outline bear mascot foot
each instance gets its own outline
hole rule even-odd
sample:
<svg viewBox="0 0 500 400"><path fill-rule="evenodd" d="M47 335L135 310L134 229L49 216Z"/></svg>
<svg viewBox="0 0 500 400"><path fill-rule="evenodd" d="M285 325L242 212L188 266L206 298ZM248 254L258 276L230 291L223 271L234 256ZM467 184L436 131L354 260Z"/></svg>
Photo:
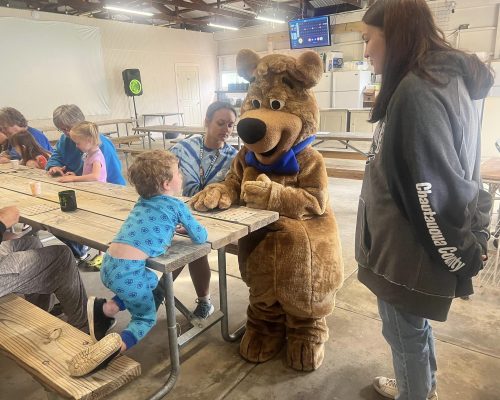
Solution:
<svg viewBox="0 0 500 400"><path fill-rule="evenodd" d="M322 364L324 357L324 343L315 343L307 340L296 338L288 338L287 349L287 363L289 367L299 371L312 371L318 369Z"/></svg>
<svg viewBox="0 0 500 400"><path fill-rule="evenodd" d="M259 363L267 361L271 359L280 352L285 342L285 338L280 336L274 336L264 335L247 327L240 343L240 355L249 362Z"/></svg>

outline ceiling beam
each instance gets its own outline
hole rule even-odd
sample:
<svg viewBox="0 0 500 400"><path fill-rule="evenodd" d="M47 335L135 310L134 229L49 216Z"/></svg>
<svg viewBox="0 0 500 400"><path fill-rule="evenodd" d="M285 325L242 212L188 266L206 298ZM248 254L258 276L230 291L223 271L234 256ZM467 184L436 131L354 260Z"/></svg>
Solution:
<svg viewBox="0 0 500 400"><path fill-rule="evenodd" d="M253 17L244 15L239 13L219 8L213 7L209 5L196 4L181 0L162 0L161 4L168 5L173 5L179 7L186 8L192 10L201 11L213 14L225 16L235 18L246 20L253 20Z"/></svg>
<svg viewBox="0 0 500 400"><path fill-rule="evenodd" d="M281 10L296 14L300 14L301 12L300 8L292 6L282 2L272 1L250 0L245 0L245 3L252 4L252 8L263 9L267 9L272 8L277 10Z"/></svg>
<svg viewBox="0 0 500 400"><path fill-rule="evenodd" d="M169 16L175 17L179 15L178 14L167 7L161 4L155 3L153 3L150 5L162 14L165 14Z"/></svg>
<svg viewBox="0 0 500 400"><path fill-rule="evenodd" d="M222 8L224 8L223 6L227 4L238 3L239 3L243 0L228 0L224 1L221 1L220 4ZM198 4L202 4L202 3L207 6L212 7L218 3L207 3L202 0L192 0L193 3ZM179 14L194 11L191 9L184 9L179 11Z"/></svg>
<svg viewBox="0 0 500 400"><path fill-rule="evenodd" d="M95 11L102 9L103 5L99 3L91 3L79 0L59 0L57 5L60 6L68 6L72 8L80 13L83 13Z"/></svg>
<svg viewBox="0 0 500 400"><path fill-rule="evenodd" d="M186 24L198 26L207 26L207 22L203 20L198 20L189 18L175 17L170 16L165 14L155 14L154 19L161 19L169 22L173 22L177 24Z"/></svg>
<svg viewBox="0 0 500 400"><path fill-rule="evenodd" d="M162 4L152 3L152 7L159 11L159 13L157 13L151 18L159 19L163 19L167 21L182 24L188 24L200 26L208 24L206 22L200 19L183 18L183 17L176 15L176 13L170 10Z"/></svg>

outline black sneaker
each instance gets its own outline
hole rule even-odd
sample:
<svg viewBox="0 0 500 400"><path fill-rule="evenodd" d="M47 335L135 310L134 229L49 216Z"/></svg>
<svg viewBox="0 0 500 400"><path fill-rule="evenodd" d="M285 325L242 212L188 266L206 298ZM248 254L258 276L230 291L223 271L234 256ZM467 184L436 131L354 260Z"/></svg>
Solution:
<svg viewBox="0 0 500 400"><path fill-rule="evenodd" d="M199 319L207 319L214 312L214 308L213 304L210 303L205 301L200 301L201 300L197 299L194 301L198 304L193 313L194 316Z"/></svg>
<svg viewBox="0 0 500 400"><path fill-rule="evenodd" d="M52 315L58 317L65 313L62 307L61 303L56 303L49 312Z"/></svg>
<svg viewBox="0 0 500 400"><path fill-rule="evenodd" d="M106 316L103 311L103 306L106 302L106 299L102 298L97 298L93 296L88 298L87 307L87 314L89 327L89 331L90 335L95 343L102 339L106 335L107 331L113 327L116 323L115 318L109 317Z"/></svg>

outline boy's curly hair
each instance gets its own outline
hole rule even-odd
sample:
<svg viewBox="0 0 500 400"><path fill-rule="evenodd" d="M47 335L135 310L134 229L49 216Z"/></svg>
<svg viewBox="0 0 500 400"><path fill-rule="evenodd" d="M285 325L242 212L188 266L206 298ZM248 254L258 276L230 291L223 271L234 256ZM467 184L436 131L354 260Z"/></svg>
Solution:
<svg viewBox="0 0 500 400"><path fill-rule="evenodd" d="M136 190L141 197L148 199L162 192L163 182L170 181L173 177L172 167L178 164L178 159L174 154L168 151L160 150L154 150L145 152L137 156L128 171L128 176L129 182L135 186Z"/></svg>

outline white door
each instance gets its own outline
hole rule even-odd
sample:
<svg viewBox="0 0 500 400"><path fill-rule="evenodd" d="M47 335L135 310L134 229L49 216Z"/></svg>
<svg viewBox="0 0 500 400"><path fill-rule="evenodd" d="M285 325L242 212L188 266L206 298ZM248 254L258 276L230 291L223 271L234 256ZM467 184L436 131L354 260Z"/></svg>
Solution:
<svg viewBox="0 0 500 400"><path fill-rule="evenodd" d="M183 65L175 64L177 93L179 112L183 113L184 124L188 126L201 126L202 124L199 76L199 66L195 65Z"/></svg>

